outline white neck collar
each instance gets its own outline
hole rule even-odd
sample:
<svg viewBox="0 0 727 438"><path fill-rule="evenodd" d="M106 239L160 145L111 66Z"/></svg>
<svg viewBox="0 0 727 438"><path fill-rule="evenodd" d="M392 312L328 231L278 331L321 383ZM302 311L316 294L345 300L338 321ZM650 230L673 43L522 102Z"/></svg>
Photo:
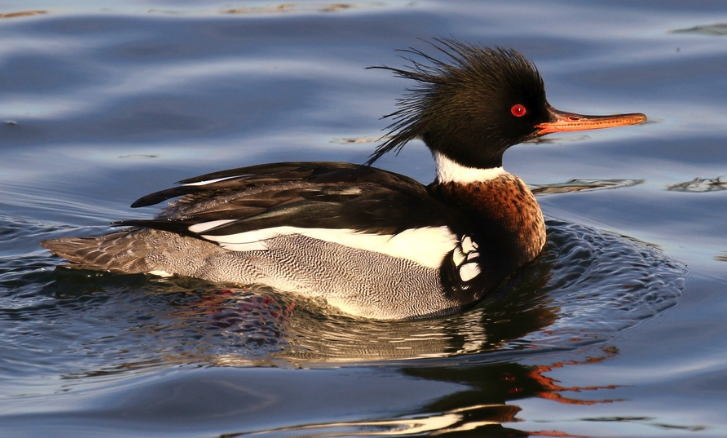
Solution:
<svg viewBox="0 0 727 438"><path fill-rule="evenodd" d="M500 176L509 173L501 167L485 169L462 166L449 158L438 152L434 152L433 155L436 163L437 181L441 183L453 182L467 184L467 183L480 182L492 180Z"/></svg>

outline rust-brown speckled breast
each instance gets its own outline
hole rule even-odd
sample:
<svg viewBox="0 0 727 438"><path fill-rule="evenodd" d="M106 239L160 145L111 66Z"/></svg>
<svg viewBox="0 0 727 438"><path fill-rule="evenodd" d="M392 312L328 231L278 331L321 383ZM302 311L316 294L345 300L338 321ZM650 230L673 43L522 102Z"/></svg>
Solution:
<svg viewBox="0 0 727 438"><path fill-rule="evenodd" d="M492 180L465 184L453 182L441 184L436 182L429 186L431 195L448 204L457 208L469 216L475 229L473 236L483 250L488 252L489 259L501 269L505 271L512 271L534 259L541 251L545 243L546 235L543 216L535 197L526 185L516 176L506 173Z"/></svg>

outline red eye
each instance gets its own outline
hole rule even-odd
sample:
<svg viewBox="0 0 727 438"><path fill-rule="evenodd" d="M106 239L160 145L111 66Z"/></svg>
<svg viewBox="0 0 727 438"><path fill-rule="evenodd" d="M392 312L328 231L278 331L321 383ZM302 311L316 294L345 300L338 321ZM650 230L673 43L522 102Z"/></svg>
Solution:
<svg viewBox="0 0 727 438"><path fill-rule="evenodd" d="M527 109L521 104L515 104L511 109L511 114L517 117L521 117L523 116L527 113Z"/></svg>

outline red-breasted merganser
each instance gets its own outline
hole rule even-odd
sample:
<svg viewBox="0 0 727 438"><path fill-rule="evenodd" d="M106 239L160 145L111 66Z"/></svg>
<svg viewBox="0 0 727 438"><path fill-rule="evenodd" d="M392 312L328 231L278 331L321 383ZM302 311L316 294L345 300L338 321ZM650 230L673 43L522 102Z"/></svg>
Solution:
<svg viewBox="0 0 727 438"><path fill-rule="evenodd" d="M292 162L259 165L222 171L180 181L182 185L140 198L131 207L149 206L179 196L154 219L120 221L114 225L132 227L103 236L49 240L40 244L70 262L72 267L115 272L189 276L213 281L251 285L260 283L280 290L326 299L328 303L356 316L384 319L406 319L453 313L481 299L489 291L540 253L547 238L542 213L531 191L518 177L503 170L501 157L510 146L555 132L595 129L644 123L646 115L587 116L557 111L547 103L543 81L535 66L515 50L493 49L437 38L432 46L449 59L444 61L410 48L409 70L378 65L418 84L398 103L387 141L379 146L365 165L331 162ZM432 152L436 165L436 179L426 187L411 178L369 166L378 158L418 137Z"/></svg>

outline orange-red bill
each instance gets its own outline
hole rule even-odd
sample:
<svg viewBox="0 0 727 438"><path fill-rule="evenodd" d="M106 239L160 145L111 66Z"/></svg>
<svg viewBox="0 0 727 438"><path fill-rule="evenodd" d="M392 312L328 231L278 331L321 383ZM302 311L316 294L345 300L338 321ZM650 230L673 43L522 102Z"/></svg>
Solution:
<svg viewBox="0 0 727 438"><path fill-rule="evenodd" d="M541 129L536 133L539 135L544 135L557 132L576 131L600 129L638 124L642 123L648 119L644 114L638 113L623 114L604 116L600 116L584 115L559 111L549 106L548 110L551 117L551 122L541 123L534 127Z"/></svg>

